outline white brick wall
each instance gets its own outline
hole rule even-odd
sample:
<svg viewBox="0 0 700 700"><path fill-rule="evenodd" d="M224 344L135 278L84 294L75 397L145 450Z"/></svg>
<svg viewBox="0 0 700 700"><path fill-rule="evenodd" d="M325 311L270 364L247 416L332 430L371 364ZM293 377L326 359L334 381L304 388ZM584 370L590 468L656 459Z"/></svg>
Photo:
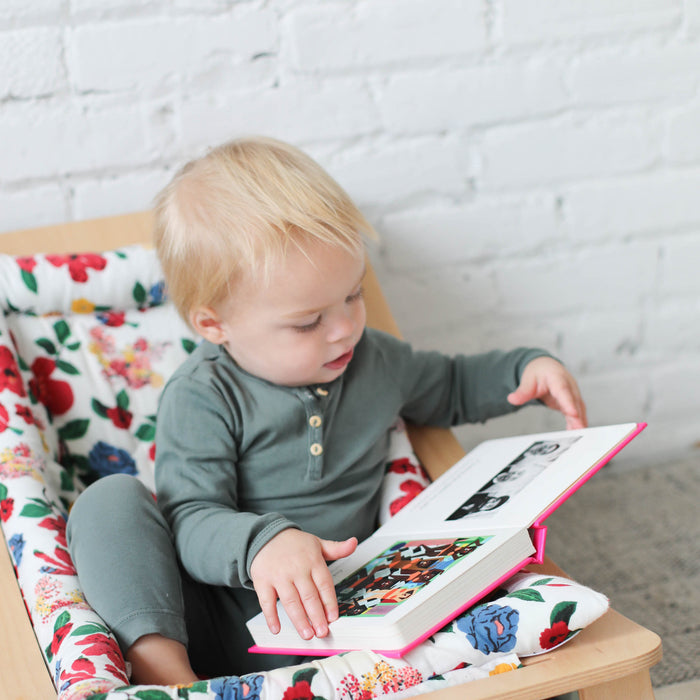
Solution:
<svg viewBox="0 0 700 700"><path fill-rule="evenodd" d="M295 142L317 157L359 202L384 237L373 257L402 329L416 345L457 352L530 344L550 347L577 373L588 401L591 423L648 419L651 427L620 463L633 465L659 461L661 453L698 454L700 425L700 0L55 0L4 0L0 7L0 231L143 209L178 165L216 143L241 133L265 133ZM466 446L492 434L558 427L562 422L544 410L529 409L489 424L458 430Z"/></svg>

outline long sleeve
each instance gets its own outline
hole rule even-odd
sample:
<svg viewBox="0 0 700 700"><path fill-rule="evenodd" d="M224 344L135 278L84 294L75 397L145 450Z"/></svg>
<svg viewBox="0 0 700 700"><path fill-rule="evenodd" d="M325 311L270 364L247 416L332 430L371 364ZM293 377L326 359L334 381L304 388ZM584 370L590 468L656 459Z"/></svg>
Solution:
<svg viewBox="0 0 700 700"><path fill-rule="evenodd" d="M545 350L520 348L510 351L493 351L472 356L460 355L450 357L437 352L415 351L406 343L384 336L380 345L387 370L398 384L402 400L401 415L411 422L449 427L466 423L483 422L490 418L518 410L507 401L507 395L517 388L524 368L531 360L541 356L550 356Z"/></svg>
<svg viewBox="0 0 700 700"><path fill-rule="evenodd" d="M238 456L234 432L235 412L228 399L188 376L182 376L168 384L161 399L157 427L156 484L158 503L173 531L178 554L187 571L195 578L210 584L250 587L249 566L258 550L281 530L296 525L277 513L258 514L239 511L237 460Z"/></svg>

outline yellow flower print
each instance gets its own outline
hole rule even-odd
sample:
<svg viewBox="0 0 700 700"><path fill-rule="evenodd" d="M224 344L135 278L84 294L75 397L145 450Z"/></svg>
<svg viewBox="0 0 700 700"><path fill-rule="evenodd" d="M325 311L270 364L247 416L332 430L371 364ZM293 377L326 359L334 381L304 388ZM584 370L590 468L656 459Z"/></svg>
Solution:
<svg viewBox="0 0 700 700"><path fill-rule="evenodd" d="M88 300L84 298L79 298L73 300L71 304L71 309L74 313L81 314L88 314L94 312L96 305Z"/></svg>
<svg viewBox="0 0 700 700"><path fill-rule="evenodd" d="M489 672L489 676L492 676L511 671L517 669L517 665L513 663L501 663L496 666Z"/></svg>

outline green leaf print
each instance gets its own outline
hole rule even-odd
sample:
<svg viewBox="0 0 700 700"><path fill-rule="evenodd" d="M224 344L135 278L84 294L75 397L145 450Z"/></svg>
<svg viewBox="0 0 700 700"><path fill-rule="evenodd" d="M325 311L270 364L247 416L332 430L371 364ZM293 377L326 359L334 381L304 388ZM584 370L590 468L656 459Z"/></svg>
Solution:
<svg viewBox="0 0 700 700"><path fill-rule="evenodd" d="M25 270L21 270L21 277L25 285L28 289L34 293L37 293L38 289L36 278L34 274Z"/></svg>
<svg viewBox="0 0 700 700"><path fill-rule="evenodd" d="M562 621L568 626L570 620L577 607L577 603L574 601L565 601L556 605L553 609L550 618L550 623L552 626L556 623Z"/></svg>
<svg viewBox="0 0 700 700"><path fill-rule="evenodd" d="M72 375L80 375L80 371L72 364L60 359L56 359L56 367L67 374Z"/></svg>
<svg viewBox="0 0 700 700"><path fill-rule="evenodd" d="M71 421L70 421L58 429L58 434L61 439L66 440L77 439L83 437L86 433L91 419L76 419Z"/></svg>
<svg viewBox="0 0 700 700"><path fill-rule="evenodd" d="M49 339L44 337L36 339L35 343L45 350L48 354L53 355L57 355L57 349L55 344Z"/></svg>
<svg viewBox="0 0 700 700"><path fill-rule="evenodd" d="M58 320L54 325L54 329L57 338L60 344L64 344L66 339L71 335L70 328L65 320Z"/></svg>
<svg viewBox="0 0 700 700"><path fill-rule="evenodd" d="M544 598L538 591L531 589L521 589L523 590L514 591L508 594L506 597L519 599L527 601L536 602L544 602Z"/></svg>
<svg viewBox="0 0 700 700"><path fill-rule="evenodd" d="M147 294L145 289L140 282L136 282L134 286L132 291L132 295L137 304L141 305L145 303L147 298Z"/></svg>

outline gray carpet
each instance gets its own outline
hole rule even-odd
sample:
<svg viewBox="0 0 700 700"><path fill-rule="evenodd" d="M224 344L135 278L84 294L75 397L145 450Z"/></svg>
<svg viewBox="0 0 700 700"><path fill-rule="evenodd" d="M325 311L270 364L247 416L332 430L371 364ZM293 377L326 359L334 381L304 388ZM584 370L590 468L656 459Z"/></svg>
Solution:
<svg viewBox="0 0 700 700"><path fill-rule="evenodd" d="M616 472L614 463L606 467L556 511L548 520L547 554L575 579L605 593L618 611L659 634L663 641L664 659L651 670L653 684L657 687L700 678L700 456L653 469Z"/></svg>

